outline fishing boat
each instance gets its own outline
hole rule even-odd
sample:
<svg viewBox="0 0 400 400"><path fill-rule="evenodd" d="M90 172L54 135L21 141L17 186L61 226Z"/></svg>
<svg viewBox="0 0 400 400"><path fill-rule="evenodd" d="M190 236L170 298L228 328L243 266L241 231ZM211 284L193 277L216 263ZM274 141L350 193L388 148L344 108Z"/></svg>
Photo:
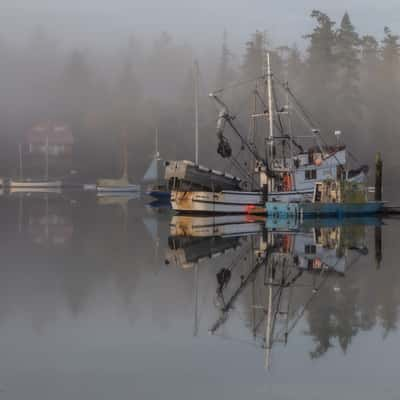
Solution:
<svg viewBox="0 0 400 400"><path fill-rule="evenodd" d="M335 131L336 144L332 145L326 142L309 115L305 111L287 84L279 81L272 73L269 53L267 53L264 75L255 81L253 113L250 115L251 131L247 137L239 130L235 123L235 117L222 99L223 89L210 94L220 108L217 122L218 154L223 158L232 160L232 164L237 166L238 162L235 158L229 140L224 134L227 125L240 140L243 148L252 160L248 165L253 166L254 170L245 170L244 166L240 167L242 177L239 187L232 190L224 187L209 187L205 190L199 189L191 181L176 174L167 176L171 189L171 202L174 210L181 212L236 213L262 212L267 202L292 203L312 203L315 189L318 182L330 179L362 184L366 179L369 167L361 166L351 169L349 163L349 153L346 147L340 143L341 131ZM306 132L301 131L299 135L294 135L292 119L295 115L306 128ZM257 139L256 134L257 126L262 128L262 137ZM286 104L282 105L277 93L285 98ZM262 142L263 150L255 145Z"/></svg>
<svg viewBox="0 0 400 400"><path fill-rule="evenodd" d="M122 176L117 179L101 179L97 180L96 184L96 188L97 192L116 192L120 193L127 192L140 192L140 185L136 184L131 184L129 180L128 173L128 164L127 139L125 133L123 136L123 167Z"/></svg>
<svg viewBox="0 0 400 400"><path fill-rule="evenodd" d="M19 191L28 191L35 190L39 191L49 189L56 189L62 187L62 180L49 180L49 139L47 135L46 139L45 166L45 175L44 179L36 179L24 178L23 173L23 166L22 147L23 146L19 145L19 178L13 178L9 180L8 184L10 192L18 190Z"/></svg>
<svg viewBox="0 0 400 400"><path fill-rule="evenodd" d="M314 191L312 202L272 202L268 201L265 208L267 215L271 216L275 218L300 215L304 218L315 217L334 217L338 218L356 216L364 216L377 214L383 211L384 202L379 200L369 201L366 189L362 184L340 180L328 180L316 183Z"/></svg>

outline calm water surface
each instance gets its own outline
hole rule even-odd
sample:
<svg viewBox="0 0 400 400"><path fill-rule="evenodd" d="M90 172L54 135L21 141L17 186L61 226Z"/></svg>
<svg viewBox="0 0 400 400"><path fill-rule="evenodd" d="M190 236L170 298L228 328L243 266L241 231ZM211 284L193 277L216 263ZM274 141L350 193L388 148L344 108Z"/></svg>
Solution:
<svg viewBox="0 0 400 400"><path fill-rule="evenodd" d="M399 326L400 282L399 249L400 221L395 219L353 221L342 226L334 221L280 224L275 221L229 218L222 219L174 217L168 209L150 208L145 199L98 198L73 192L60 195L11 195L1 197L0 353L0 399L7 399L288 399L400 399L400 341Z"/></svg>

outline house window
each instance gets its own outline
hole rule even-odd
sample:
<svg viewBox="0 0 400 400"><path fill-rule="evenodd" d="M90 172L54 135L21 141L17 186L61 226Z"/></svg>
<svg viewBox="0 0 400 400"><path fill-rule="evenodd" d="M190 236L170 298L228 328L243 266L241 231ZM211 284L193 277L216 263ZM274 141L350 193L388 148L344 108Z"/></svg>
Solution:
<svg viewBox="0 0 400 400"><path fill-rule="evenodd" d="M316 246L314 245L305 245L305 254L316 254Z"/></svg>
<svg viewBox="0 0 400 400"><path fill-rule="evenodd" d="M317 179L317 172L314 168L314 170L306 170L305 173L305 179L308 180L313 180Z"/></svg>

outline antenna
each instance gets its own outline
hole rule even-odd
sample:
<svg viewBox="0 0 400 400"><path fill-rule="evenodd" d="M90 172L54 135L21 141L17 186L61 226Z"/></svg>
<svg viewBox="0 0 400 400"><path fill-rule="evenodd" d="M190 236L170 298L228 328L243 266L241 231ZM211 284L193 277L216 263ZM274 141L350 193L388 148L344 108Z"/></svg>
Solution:
<svg viewBox="0 0 400 400"><path fill-rule="evenodd" d="M198 165L199 163L199 103L198 99L199 95L199 65L197 60L195 60L194 63L194 80L195 112L195 164Z"/></svg>
<svg viewBox="0 0 400 400"><path fill-rule="evenodd" d="M155 141L155 156L157 160L160 158L159 145L159 130L157 126L156 130Z"/></svg>
<svg viewBox="0 0 400 400"><path fill-rule="evenodd" d="M268 104L269 126L269 134L268 138L269 142L270 157L272 160L273 152L273 139L274 135L273 126L273 110L272 89L272 74L270 60L270 54L271 53L267 52L267 75L268 97Z"/></svg>
<svg viewBox="0 0 400 400"><path fill-rule="evenodd" d="M47 182L49 179L49 137L47 134L46 139L46 163L45 178Z"/></svg>
<svg viewBox="0 0 400 400"><path fill-rule="evenodd" d="M335 130L334 133L335 136L337 141L337 144L339 147L340 143L340 137L342 133L340 130Z"/></svg>

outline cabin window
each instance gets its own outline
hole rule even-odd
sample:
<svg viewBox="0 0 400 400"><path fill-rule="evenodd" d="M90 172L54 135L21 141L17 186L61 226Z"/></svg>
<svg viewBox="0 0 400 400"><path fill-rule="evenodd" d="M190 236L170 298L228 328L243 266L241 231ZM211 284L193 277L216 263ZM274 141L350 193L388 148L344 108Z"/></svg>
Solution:
<svg viewBox="0 0 400 400"><path fill-rule="evenodd" d="M305 245L305 254L316 254L316 246L314 245Z"/></svg>
<svg viewBox="0 0 400 400"><path fill-rule="evenodd" d="M308 180L313 180L317 179L317 172L314 168L313 170L306 170L305 173L305 179Z"/></svg>

